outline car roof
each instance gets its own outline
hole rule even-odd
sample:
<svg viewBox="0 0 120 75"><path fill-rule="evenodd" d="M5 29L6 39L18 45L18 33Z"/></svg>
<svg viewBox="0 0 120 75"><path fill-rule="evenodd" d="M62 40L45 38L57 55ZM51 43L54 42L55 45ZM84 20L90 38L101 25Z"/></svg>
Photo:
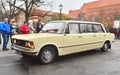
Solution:
<svg viewBox="0 0 120 75"><path fill-rule="evenodd" d="M53 22L64 22L68 23L72 22L77 23L87 23L98 24L102 24L98 22L95 22L85 21L73 20L59 20L55 21L50 21Z"/></svg>

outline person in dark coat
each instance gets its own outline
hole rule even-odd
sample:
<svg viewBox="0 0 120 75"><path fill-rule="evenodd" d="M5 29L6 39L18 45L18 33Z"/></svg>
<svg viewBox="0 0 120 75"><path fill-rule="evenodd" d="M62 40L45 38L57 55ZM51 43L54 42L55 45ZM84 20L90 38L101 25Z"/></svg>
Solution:
<svg viewBox="0 0 120 75"><path fill-rule="evenodd" d="M19 28L16 23L16 21L12 21L11 26L10 24L11 31L10 38L14 35L18 34L19 30ZM11 41L11 48L13 51L13 43Z"/></svg>
<svg viewBox="0 0 120 75"><path fill-rule="evenodd" d="M118 27L119 32L118 39L120 39L120 27Z"/></svg>
<svg viewBox="0 0 120 75"><path fill-rule="evenodd" d="M38 22L36 26L36 32L39 33L43 26L42 21L40 22Z"/></svg>
<svg viewBox="0 0 120 75"><path fill-rule="evenodd" d="M115 33L116 28L112 27L111 29L110 27L110 33L116 34Z"/></svg>

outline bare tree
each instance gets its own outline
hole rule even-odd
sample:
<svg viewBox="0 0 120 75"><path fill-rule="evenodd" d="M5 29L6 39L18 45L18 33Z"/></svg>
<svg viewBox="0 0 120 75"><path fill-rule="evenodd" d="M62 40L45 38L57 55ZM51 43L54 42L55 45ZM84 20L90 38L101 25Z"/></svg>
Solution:
<svg viewBox="0 0 120 75"><path fill-rule="evenodd" d="M3 19L3 12L0 6L0 21L4 20Z"/></svg>
<svg viewBox="0 0 120 75"><path fill-rule="evenodd" d="M29 17L32 15L30 15L33 7L34 5L38 7L42 5L43 5L44 1L38 0L21 0L21 2L23 2L25 6L24 5L25 9L22 8L16 5L15 5L9 1L7 1L10 5L24 12L25 14L25 18L27 23L28 23Z"/></svg>
<svg viewBox="0 0 120 75"><path fill-rule="evenodd" d="M6 17L8 17L10 23L10 19L14 18L18 15L20 14L19 10L15 8L15 7L8 3L6 2L9 1L10 2L14 5L16 5L17 0L6 0L8 1L5 0L0 0L0 5L3 10L4 14L3 12L3 18ZM20 5L18 6L21 7L24 5L22 4Z"/></svg>

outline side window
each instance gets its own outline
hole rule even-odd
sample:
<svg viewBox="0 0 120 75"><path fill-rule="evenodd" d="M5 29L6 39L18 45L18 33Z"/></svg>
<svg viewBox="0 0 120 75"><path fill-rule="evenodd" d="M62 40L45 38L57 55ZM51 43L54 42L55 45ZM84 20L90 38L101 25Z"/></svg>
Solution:
<svg viewBox="0 0 120 75"><path fill-rule="evenodd" d="M93 25L91 24L80 24L80 29L81 33L92 33L93 31Z"/></svg>
<svg viewBox="0 0 120 75"><path fill-rule="evenodd" d="M80 32L82 33L86 33L86 24L80 24Z"/></svg>
<svg viewBox="0 0 120 75"><path fill-rule="evenodd" d="M86 24L86 28L88 29L86 29L88 33L92 33L93 31L93 25L91 24Z"/></svg>
<svg viewBox="0 0 120 75"><path fill-rule="evenodd" d="M69 33L72 34L79 34L79 28L77 23L73 24L75 23L71 23L68 25L69 29Z"/></svg>
<svg viewBox="0 0 120 75"><path fill-rule="evenodd" d="M99 33L104 33L102 26L98 24L96 24L92 27L94 28L94 32Z"/></svg>

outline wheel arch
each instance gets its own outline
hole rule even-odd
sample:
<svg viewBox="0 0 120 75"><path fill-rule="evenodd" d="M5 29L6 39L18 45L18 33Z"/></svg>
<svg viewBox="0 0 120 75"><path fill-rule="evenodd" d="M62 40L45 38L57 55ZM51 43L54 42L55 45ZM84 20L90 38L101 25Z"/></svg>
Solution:
<svg viewBox="0 0 120 75"><path fill-rule="evenodd" d="M49 46L54 48L55 50L56 55L58 56L59 55L58 48L56 45L52 44L47 44L43 46L42 46L39 52L40 53L44 47L45 47Z"/></svg>
<svg viewBox="0 0 120 75"><path fill-rule="evenodd" d="M111 44L110 40L107 40L103 43L108 43L108 48L111 49Z"/></svg>

